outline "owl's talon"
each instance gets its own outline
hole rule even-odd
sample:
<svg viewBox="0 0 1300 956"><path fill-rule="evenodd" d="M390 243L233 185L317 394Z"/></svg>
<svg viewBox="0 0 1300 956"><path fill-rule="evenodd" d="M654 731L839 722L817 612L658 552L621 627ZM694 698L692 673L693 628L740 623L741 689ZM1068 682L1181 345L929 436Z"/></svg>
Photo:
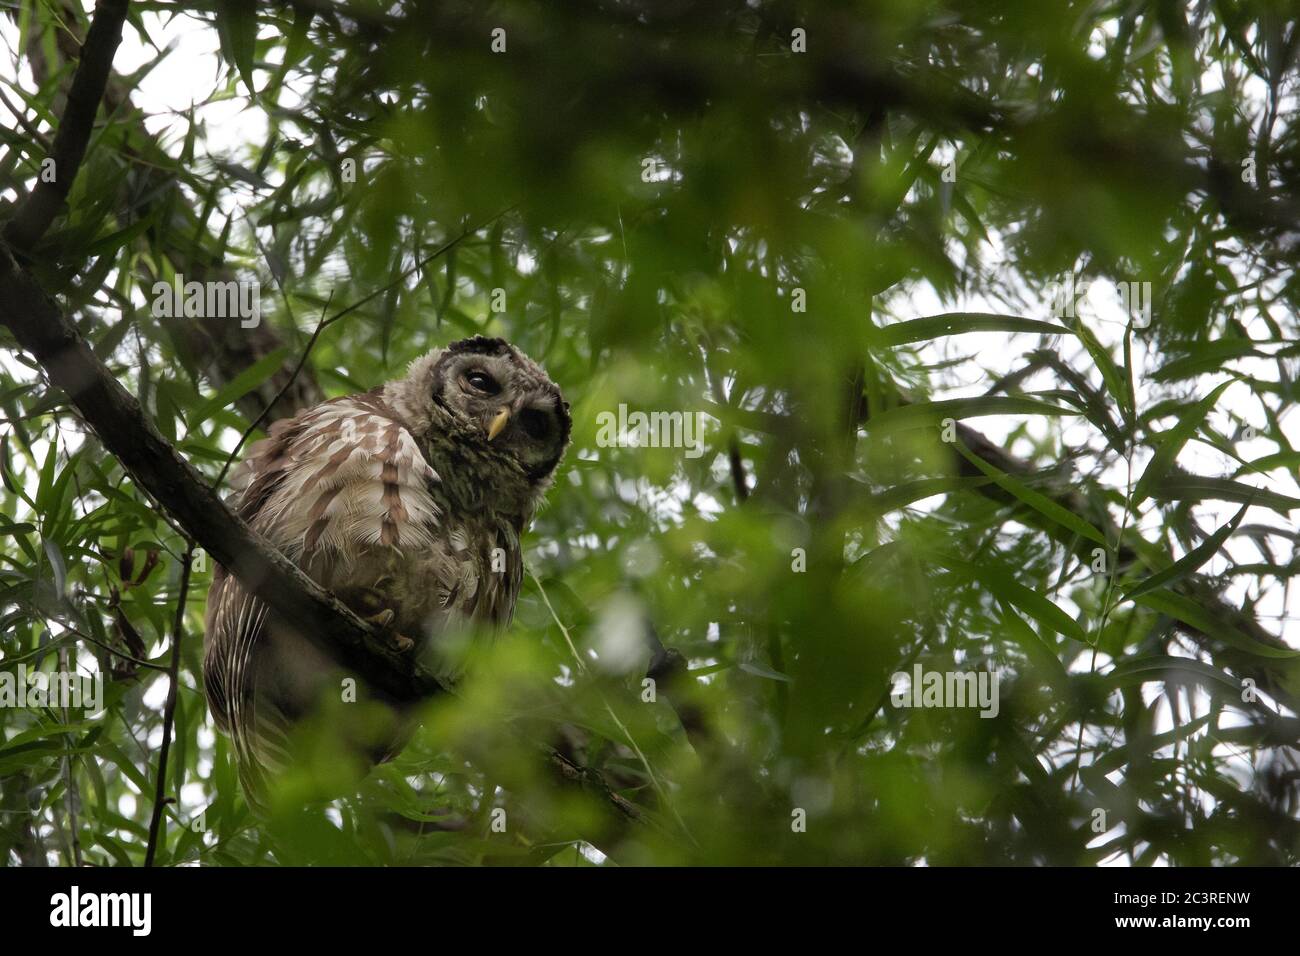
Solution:
<svg viewBox="0 0 1300 956"><path fill-rule="evenodd" d="M396 619L396 612L390 608L386 608L364 619L373 626L379 629L388 629Z"/></svg>
<svg viewBox="0 0 1300 956"><path fill-rule="evenodd" d="M382 639L400 653L405 653L414 647L414 640L393 630L392 626L397 618L394 609L386 608L363 619L378 631Z"/></svg>

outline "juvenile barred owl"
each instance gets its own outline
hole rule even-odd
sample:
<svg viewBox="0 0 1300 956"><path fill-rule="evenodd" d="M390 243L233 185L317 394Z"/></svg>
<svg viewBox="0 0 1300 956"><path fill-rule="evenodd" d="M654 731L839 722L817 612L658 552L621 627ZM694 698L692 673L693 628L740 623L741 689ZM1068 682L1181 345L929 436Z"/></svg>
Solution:
<svg viewBox="0 0 1300 956"><path fill-rule="evenodd" d="M234 510L322 585L445 678L455 679L458 664L445 643L471 630L496 631L511 620L523 574L520 540L568 443L571 421L562 393L537 364L503 340L475 336L416 359L405 377L368 392L328 401L272 426L266 439L254 445L232 477ZM339 668L288 623L276 617L234 577L217 567L208 597L204 665L205 692L217 725L231 736L243 786L252 803L259 799L267 775L289 762L288 730L311 711L322 693L339 688ZM399 745L399 730L356 740L371 760L383 759Z"/></svg>

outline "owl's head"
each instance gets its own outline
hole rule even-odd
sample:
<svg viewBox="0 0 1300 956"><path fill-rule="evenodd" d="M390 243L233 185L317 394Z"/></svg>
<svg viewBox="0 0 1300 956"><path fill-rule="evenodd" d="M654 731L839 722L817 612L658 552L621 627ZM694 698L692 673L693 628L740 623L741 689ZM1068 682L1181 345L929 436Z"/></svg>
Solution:
<svg viewBox="0 0 1300 956"><path fill-rule="evenodd" d="M503 339L474 336L436 350L415 361L404 379L392 384L389 397L415 435L440 458L451 456L466 466L493 469L491 474L478 476L497 486L497 492L542 493L568 445L571 427L570 409L560 390L539 365Z"/></svg>

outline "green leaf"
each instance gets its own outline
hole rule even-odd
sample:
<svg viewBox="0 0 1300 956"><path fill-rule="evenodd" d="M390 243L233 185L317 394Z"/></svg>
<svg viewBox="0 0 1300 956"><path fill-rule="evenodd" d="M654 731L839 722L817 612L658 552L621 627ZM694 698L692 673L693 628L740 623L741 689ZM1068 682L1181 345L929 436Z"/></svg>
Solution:
<svg viewBox="0 0 1300 956"><path fill-rule="evenodd" d="M1286 514L1300 506L1300 499L1291 497L1225 478L1190 475L1165 477L1150 492L1151 497L1163 500L1218 500L1236 503L1253 503Z"/></svg>
<svg viewBox="0 0 1300 956"><path fill-rule="evenodd" d="M930 557L938 563L957 573L979 580L995 595L1014 605L1044 626L1081 643L1087 643L1083 629L1076 620L1045 596L1019 583L1001 566L993 562L987 561L975 564L942 552L928 552Z"/></svg>
<svg viewBox="0 0 1300 956"><path fill-rule="evenodd" d="M314 17L314 11L294 5L292 25L287 37L283 59L271 82L263 92L272 101L278 99L280 89L290 69L300 65L306 53L310 50L309 35L309 28Z"/></svg>
<svg viewBox="0 0 1300 956"><path fill-rule="evenodd" d="M1132 503L1134 508L1148 497L1152 488L1173 464L1184 445L1201 424L1223 392L1234 380L1230 380L1217 386L1203 399L1188 410L1164 436L1134 489Z"/></svg>
<svg viewBox="0 0 1300 956"><path fill-rule="evenodd" d="M1250 637L1231 625L1214 618L1192 600L1166 590L1159 590L1136 596L1135 602L1173 618L1205 634L1234 647L1262 657L1281 659L1300 659L1300 651L1261 642Z"/></svg>
<svg viewBox="0 0 1300 956"><path fill-rule="evenodd" d="M1239 525L1250 505L1247 501L1231 520L1198 546L1172 565L1152 575L1125 593L1122 600L1131 600L1140 595L1165 586L1190 574L1197 570L1216 554L1226 540Z"/></svg>
<svg viewBox="0 0 1300 956"><path fill-rule="evenodd" d="M51 502L57 469L58 441L50 441L48 445L46 456L40 471L34 506L38 512L44 516L49 517L52 511Z"/></svg>
<svg viewBox="0 0 1300 956"><path fill-rule="evenodd" d="M8 448L9 437L7 433L0 441L0 478L5 488L13 494L18 496L30 506L35 508L35 504L25 491L14 474Z"/></svg>
<svg viewBox="0 0 1300 956"><path fill-rule="evenodd" d="M1010 396L986 396L973 398L912 403L885 411L871 417L866 426L869 431L882 431L891 429L916 428L941 424L946 419L959 419L1012 414L1078 415L1077 410L1062 407L1034 399Z"/></svg>
<svg viewBox="0 0 1300 956"><path fill-rule="evenodd" d="M961 442L955 444L960 453L1001 488L1025 504L1078 535L1105 547L1109 546L1102 532L1089 523L1045 496L1029 487L1018 479L992 466L967 449Z"/></svg>
<svg viewBox="0 0 1300 956"><path fill-rule="evenodd" d="M740 670L750 674L772 680L790 683L791 679L788 675L778 672L761 664L754 661L740 661L737 666Z"/></svg>
<svg viewBox="0 0 1300 956"><path fill-rule="evenodd" d="M1239 700L1243 684L1220 669L1198 660L1165 655L1155 655L1119 661L1102 679L1103 685L1113 687L1128 686L1156 681L1194 681L1203 685L1210 692L1226 692Z"/></svg>
<svg viewBox="0 0 1300 956"><path fill-rule="evenodd" d="M1044 321L1013 316L985 313L946 313L887 325L876 329L876 338L883 346L894 346L921 341L928 341L940 336L979 332L1022 332L1054 335L1072 334L1072 330L1064 326Z"/></svg>
<svg viewBox="0 0 1300 956"><path fill-rule="evenodd" d="M267 380L275 370L279 369L287 352L287 348L281 347L267 354L222 387L210 398L191 413L186 421L187 430L191 432L215 413L229 406Z"/></svg>
<svg viewBox="0 0 1300 956"><path fill-rule="evenodd" d="M61 597L66 597L66 588L67 570L65 561L57 545L48 538L42 538L42 545L50 565L54 581L55 593Z"/></svg>
<svg viewBox="0 0 1300 956"><path fill-rule="evenodd" d="M1200 345L1194 353L1174 360L1161 367L1151 377L1157 381L1177 381L1221 371L1227 362L1233 359L1248 356L1260 356L1266 354L1254 348L1254 343L1244 339L1225 339L1216 342Z"/></svg>
<svg viewBox="0 0 1300 956"><path fill-rule="evenodd" d="M1091 356L1112 396L1118 400L1127 420L1131 421L1134 414L1134 397L1129 386L1129 379L1114 361L1109 352L1082 322L1078 321L1075 326L1075 332Z"/></svg>
<svg viewBox="0 0 1300 956"><path fill-rule="evenodd" d="M235 65L250 95L256 93L253 81L254 60L257 35L257 4L251 0L215 0L216 23L222 53L225 59Z"/></svg>
<svg viewBox="0 0 1300 956"><path fill-rule="evenodd" d="M1279 468L1295 469L1300 467L1300 451L1283 451L1271 454L1246 463L1235 472L1233 477L1238 477L1246 473L1264 473Z"/></svg>
<svg viewBox="0 0 1300 956"><path fill-rule="evenodd" d="M1069 683L1069 675L1054 648L1036 631L1006 602L1000 602L1002 611L1000 619L1005 630L1025 651L1028 657L1046 672L1052 684L1058 688L1066 688Z"/></svg>
<svg viewBox="0 0 1300 956"><path fill-rule="evenodd" d="M147 215L122 228L115 231L94 242L81 253L87 259L99 256L110 256L137 237L143 235L155 225L156 215Z"/></svg>
<svg viewBox="0 0 1300 956"><path fill-rule="evenodd" d="M977 487L989 484L990 480L973 476L965 477L947 476L914 480L890 488L872 497L867 506L871 512L877 515L883 515L936 495Z"/></svg>

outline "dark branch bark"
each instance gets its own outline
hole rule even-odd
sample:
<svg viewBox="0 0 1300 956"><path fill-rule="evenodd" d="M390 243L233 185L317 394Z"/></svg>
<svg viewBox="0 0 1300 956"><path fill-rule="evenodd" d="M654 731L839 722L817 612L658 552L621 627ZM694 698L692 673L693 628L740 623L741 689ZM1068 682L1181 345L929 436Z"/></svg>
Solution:
<svg viewBox="0 0 1300 956"><path fill-rule="evenodd" d="M648 640L654 651L645 677L655 681L658 695L665 699L676 715L692 746L699 753L703 753L705 747L712 744L713 740L702 710L687 697L680 699L683 687L691 680L686 659L677 649L666 647L659 638L652 623L647 622Z"/></svg>
<svg viewBox="0 0 1300 956"><path fill-rule="evenodd" d="M0 242L0 320L44 368L52 384L64 390L82 416L141 488L150 493L188 535L233 573L277 614L291 621L312 642L342 666L358 674L382 695L395 702L415 702L446 690L436 678L388 645L350 610L228 510L198 474L159 433L140 406L101 363L78 332L38 285L18 266L9 250ZM562 780L594 792L624 820L644 823L645 815L638 806L610 789L596 774L578 766L551 749L548 761Z"/></svg>
<svg viewBox="0 0 1300 956"><path fill-rule="evenodd" d="M68 96L66 106L53 143L54 177L52 181L40 180L6 226L4 234L7 242L17 250L28 251L34 247L63 208L85 153L117 48L120 43L128 5L127 0L100 0L96 7L93 21L82 47L80 60Z"/></svg>
<svg viewBox="0 0 1300 956"><path fill-rule="evenodd" d="M353 613L228 510L193 467L162 437L135 399L111 375L78 332L32 278L19 267L7 249L0 249L0 322L10 328L21 346L41 363L52 384L64 390L81 415L141 488L147 491L187 533L279 615L291 621L307 637L341 665L357 673L382 694L395 701L414 701L428 697L442 689L438 681L388 645Z"/></svg>
<svg viewBox="0 0 1300 956"><path fill-rule="evenodd" d="M733 436L728 447L728 457L731 476L738 504L744 503L749 497L750 491L738 439Z"/></svg>
<svg viewBox="0 0 1300 956"><path fill-rule="evenodd" d="M595 791L624 819L631 822L643 822L646 818L643 810L635 804L613 791L598 773L575 763L553 749L548 752L551 766L560 780L568 784Z"/></svg>
<svg viewBox="0 0 1300 956"><path fill-rule="evenodd" d="M222 260L222 244L214 237L171 169L172 159L144 124L143 114L133 106L130 89L119 76L110 74L103 96L104 109L128 126L120 150L129 167L118 213L123 227L163 209L168 213L153 232L153 253L169 261L172 271L197 281L231 282L238 277ZM248 330L219 317L160 320L186 367L206 376L217 389L284 344L278 331L265 321ZM270 404L267 421L290 416L325 399L309 366L294 376L290 359L280 369L235 402L238 408L251 422ZM81 5L64 0L52 4L51 15L70 28L55 30L54 62L50 62L37 30L24 51L37 83L43 86L64 64L78 58L81 46L74 33L83 17ZM150 257L139 258L139 280L145 288L161 277L150 264Z"/></svg>
<svg viewBox="0 0 1300 956"><path fill-rule="evenodd" d="M1225 646L1221 642L1180 621L1177 625L1216 658L1227 662L1238 675L1254 679L1261 688L1293 710L1300 706L1300 702L1287 688L1274 663ZM1177 582L1174 587L1219 620L1231 624L1256 641L1273 648L1286 648L1285 644L1258 623L1254 617L1225 601L1207 585L1192 576ZM1108 513L1089 502L1085 496L1072 488L1038 489L1056 504L1091 521L1110 542L1120 542L1112 557L1119 567L1143 561L1136 549L1122 543L1119 530ZM961 443L984 461L1006 473L1022 479L1031 477L1035 470L1032 465L1016 457L975 429L958 421L957 434ZM1079 540L1075 534L1062 526L1027 510L1021 518L1085 558L1091 554L1093 543ZM1019 505L1019 500L995 484L978 485L973 490L990 499L1013 507ZM954 450L952 467L957 474L970 477L983 475L975 465ZM898 401L906 403L907 397L899 396ZM1128 535L1137 533L1130 527Z"/></svg>

